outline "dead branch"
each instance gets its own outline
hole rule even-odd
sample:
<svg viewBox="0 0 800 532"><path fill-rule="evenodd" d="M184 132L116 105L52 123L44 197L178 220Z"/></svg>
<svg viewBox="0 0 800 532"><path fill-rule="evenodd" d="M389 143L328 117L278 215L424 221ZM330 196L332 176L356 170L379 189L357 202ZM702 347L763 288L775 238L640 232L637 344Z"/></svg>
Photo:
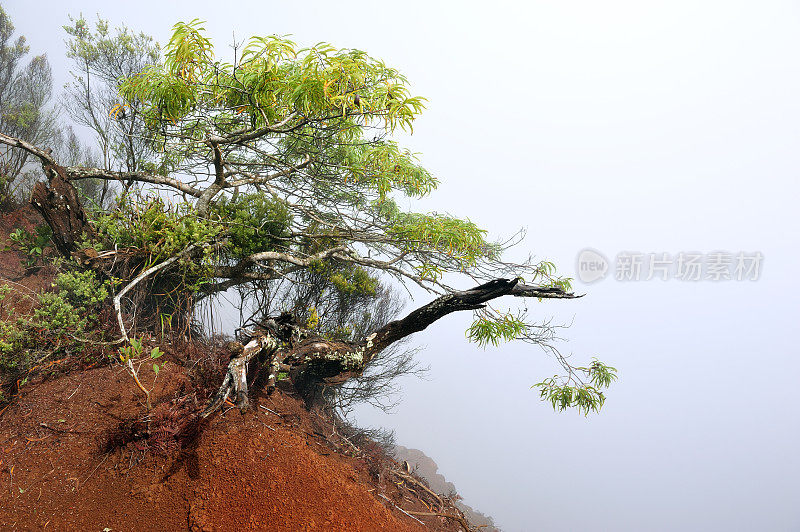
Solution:
<svg viewBox="0 0 800 532"><path fill-rule="evenodd" d="M390 471L402 479L420 488L424 491L433 496L438 503L440 508L444 508L444 504L442 500L438 494L410 475L392 469Z"/></svg>
<svg viewBox="0 0 800 532"><path fill-rule="evenodd" d="M149 268L138 275L130 282L114 297L113 302L122 339L127 343L129 340L122 316L121 305L121 301L122 297L139 283L146 278L169 266L180 259L189 257L195 250L199 249L204 246L196 244L192 244L181 252L171 257L160 263Z"/></svg>
<svg viewBox="0 0 800 532"><path fill-rule="evenodd" d="M55 159L52 156L49 151L41 149L23 140L0 133L0 142L9 146L19 148L24 150L39 158L44 166L47 165L56 165Z"/></svg>

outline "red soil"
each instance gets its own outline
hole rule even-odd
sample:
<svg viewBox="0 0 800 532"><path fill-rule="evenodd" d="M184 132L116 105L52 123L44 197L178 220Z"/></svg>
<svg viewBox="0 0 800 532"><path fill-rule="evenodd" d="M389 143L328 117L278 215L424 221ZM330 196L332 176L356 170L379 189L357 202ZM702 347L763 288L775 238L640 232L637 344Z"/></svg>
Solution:
<svg viewBox="0 0 800 532"><path fill-rule="evenodd" d="M384 492L407 510L427 511L424 505L403 499L395 486L374 484L362 461L333 452L313 430L310 416L299 401L280 392L259 399L244 416L234 409L212 420L195 441L179 451L166 455L144 439L108 451L108 435L117 433L131 414L142 414L141 395L121 367L103 367L28 386L0 418L0 528L24 530L355 530L421 530L425 529L376 494ZM158 379L154 396L172 395L180 389L181 371L167 366ZM445 524L430 523L438 528Z"/></svg>

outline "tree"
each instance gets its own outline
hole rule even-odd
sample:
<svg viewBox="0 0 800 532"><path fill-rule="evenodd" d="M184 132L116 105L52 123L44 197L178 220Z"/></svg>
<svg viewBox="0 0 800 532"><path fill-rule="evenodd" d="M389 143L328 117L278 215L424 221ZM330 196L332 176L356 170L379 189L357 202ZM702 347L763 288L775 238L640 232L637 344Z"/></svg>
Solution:
<svg viewBox="0 0 800 532"><path fill-rule="evenodd" d="M65 110L76 123L93 131L102 158L102 169L122 169L129 172L140 170L149 158L154 147L142 133L144 126L138 110L138 102L132 100L123 104L119 95L120 82L137 74L149 66L158 62L160 55L159 47L152 37L143 33L135 33L124 25L112 32L108 21L98 17L94 30L82 16L76 19L70 18L70 24L63 27L67 34L67 56L72 60L74 68L71 72L72 81L66 85Z"/></svg>
<svg viewBox="0 0 800 532"><path fill-rule="evenodd" d="M261 320L229 367L225 380L203 415L210 415L230 396L243 409L247 407L247 366L259 354L269 366L268 389L273 389L279 373L287 371L295 387L307 393L320 383L337 384L361 375L381 351L453 312L471 310L475 316L467 336L482 346L517 339L544 347L560 362L567 374L538 383L542 396L561 409L573 406L584 412L600 409L605 398L600 390L615 378L615 370L597 361L586 367L574 367L552 345L554 330L549 324L532 322L522 310L505 310L495 304L502 296L571 299L569 280L557 276L552 263L528 261L515 264L504 261L503 252L512 244L487 240L487 233L468 219L441 214L403 211L396 199L425 197L439 183L414 156L391 139L397 130L411 131L425 100L410 94L407 81L398 71L358 50L338 49L324 43L305 49L282 37L256 37L234 52L233 62L218 61L199 21L176 24L163 60L123 79L118 89L125 109L135 109L144 126L139 134L153 154L152 162L126 169L64 167L43 149L1 133L0 142L40 157L51 183L34 191L34 204L51 224L57 248L108 276L125 280L113 300L122 339L127 341L132 316L169 310L172 317L190 312L193 301L164 303L159 294L211 295L237 286L245 290L283 282L302 284L310 275L323 280L341 294L374 293L382 277L415 284L438 297L400 320L392 321L361 337L320 335L289 314ZM117 210L90 221L70 193L70 183L84 179L116 180L135 184L122 197ZM150 298L124 308L124 301L144 285ZM466 280L478 286L462 291L453 286ZM87 257L87 241L94 251Z"/></svg>
<svg viewBox="0 0 800 532"><path fill-rule="evenodd" d="M23 61L30 49L23 35L12 41L15 28L5 11L0 6L0 131L35 144L50 145L55 142L57 133L56 112L47 106L52 94L52 74L46 55L35 56L24 66ZM28 176L23 174L30 153L23 150L10 150L6 147L0 150L0 201L6 209L23 195Z"/></svg>

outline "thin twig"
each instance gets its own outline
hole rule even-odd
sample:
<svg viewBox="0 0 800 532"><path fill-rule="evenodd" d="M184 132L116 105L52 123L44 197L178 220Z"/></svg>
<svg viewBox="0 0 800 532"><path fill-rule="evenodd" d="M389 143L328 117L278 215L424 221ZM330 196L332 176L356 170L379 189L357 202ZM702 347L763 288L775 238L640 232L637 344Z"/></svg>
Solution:
<svg viewBox="0 0 800 532"><path fill-rule="evenodd" d="M68 429L59 429L46 424L43 422L39 424L42 427L58 433L77 434L85 434L90 433L87 431L79 431Z"/></svg>
<svg viewBox="0 0 800 532"><path fill-rule="evenodd" d="M383 494L379 494L379 496L383 498L393 505L396 508L407 516L414 520L423 525L425 525L426 524L422 521L418 519L397 505L387 497Z"/></svg>
<svg viewBox="0 0 800 532"><path fill-rule="evenodd" d="M79 483L76 487L76 489L79 489L80 485L85 484L102 464L103 464L108 457L110 453L106 453L104 456L103 460L100 461L97 465L82 483Z"/></svg>

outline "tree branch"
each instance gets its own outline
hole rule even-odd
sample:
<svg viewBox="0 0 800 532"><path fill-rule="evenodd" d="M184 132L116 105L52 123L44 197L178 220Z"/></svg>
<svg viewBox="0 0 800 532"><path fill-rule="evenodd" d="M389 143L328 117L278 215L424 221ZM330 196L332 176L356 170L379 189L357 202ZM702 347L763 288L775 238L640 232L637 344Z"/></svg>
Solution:
<svg viewBox="0 0 800 532"><path fill-rule="evenodd" d="M42 161L43 166L49 165L58 166L55 160L50 153L50 152L37 147L23 140L0 133L0 142L9 146L12 147L20 148L37 157Z"/></svg>
<svg viewBox="0 0 800 532"><path fill-rule="evenodd" d="M280 177L285 177L298 170L305 168L310 163L311 159L310 155L307 154L303 161L296 165L286 169L263 176L248 175L246 178L230 182L228 186L233 187L255 184L262 184Z"/></svg>
<svg viewBox="0 0 800 532"><path fill-rule="evenodd" d="M212 199L225 187L225 181L223 156L218 142L209 139L208 143L213 152L213 162L215 170L215 180L200 196L197 201L196 206L198 213L201 217L207 216Z"/></svg>
<svg viewBox="0 0 800 532"><path fill-rule="evenodd" d="M405 318L391 322L357 343L341 342L319 337L308 337L308 332L293 323L281 322L282 334L274 333L276 320L267 320L272 324L267 331L254 333L253 338L261 338L270 349L270 366L286 364L294 369L292 379L296 387L301 383L304 387L313 382L340 383L361 374L366 366L378 353L392 344L412 334L423 330L436 321L453 312L464 310L475 310L483 308L488 301L507 295L522 297L553 298L566 299L580 297L556 287L542 287L520 284L518 279L496 279L470 289L447 294L409 313ZM215 397L203 413L206 418L218 409L224 399L232 395L236 396L236 405L246 409L246 394L242 395L241 391L245 385L246 363L254 356L248 352L246 361L243 354L232 359L225 379ZM287 334L286 329L293 331Z"/></svg>
<svg viewBox="0 0 800 532"><path fill-rule="evenodd" d="M139 172L116 172L98 168L76 167L66 167L65 170L69 180L77 180L95 178L106 180L126 181L130 180L152 184L169 186L189 195L198 198L202 195L202 191L188 184L172 178L156 174L150 174Z"/></svg>
<svg viewBox="0 0 800 532"><path fill-rule="evenodd" d="M464 310L475 310L483 308L488 301L507 295L522 297L553 298L566 299L580 297L556 287L542 287L520 284L518 279L496 279L468 290L450 293L442 296L412 312L403 319L391 322L365 339L363 343L365 350L365 362L369 361L379 352L391 344L409 335L423 330L436 321L453 312Z"/></svg>
<svg viewBox="0 0 800 532"><path fill-rule="evenodd" d="M190 256L195 250L206 246L196 244L192 244L181 252L149 268L141 273L129 283L113 298L113 302L122 338L127 343L129 340L122 316L121 305L121 300L124 295L144 279L154 274L179 260Z"/></svg>
<svg viewBox="0 0 800 532"><path fill-rule="evenodd" d="M247 131L246 129L237 131L227 136L223 139L220 139L220 143L229 144L236 144L241 143L258 138L268 133L287 133L307 123L307 119L303 119L296 125L292 127L284 129L283 127L293 119L297 117L297 113L292 113L279 123L268 125L258 129Z"/></svg>

